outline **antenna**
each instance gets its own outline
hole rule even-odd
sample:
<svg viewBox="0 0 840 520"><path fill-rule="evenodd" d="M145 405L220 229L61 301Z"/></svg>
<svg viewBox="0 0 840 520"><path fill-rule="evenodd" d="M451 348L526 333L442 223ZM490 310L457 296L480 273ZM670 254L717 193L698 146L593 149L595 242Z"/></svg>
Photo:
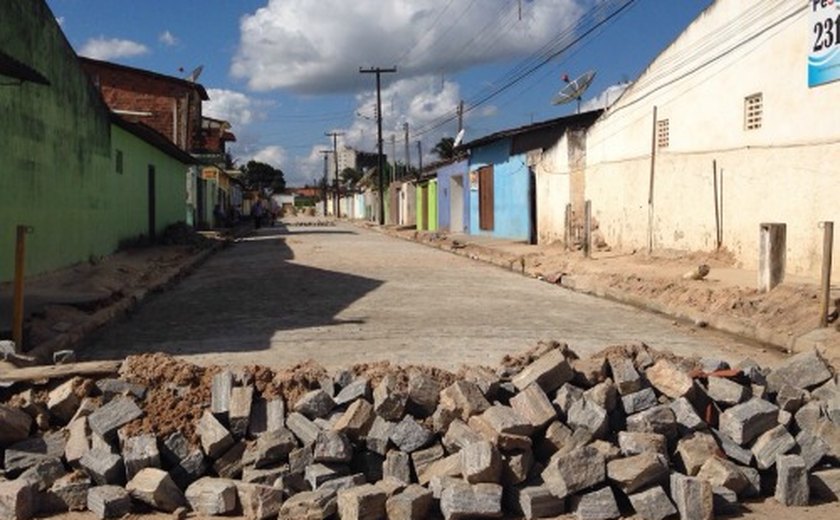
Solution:
<svg viewBox="0 0 840 520"><path fill-rule="evenodd" d="M568 84L552 99L552 105L560 105L568 103L577 99L578 105L578 114L580 111L581 97L591 84L597 72L590 70L575 79L570 81L565 74L562 79Z"/></svg>
<svg viewBox="0 0 840 520"><path fill-rule="evenodd" d="M186 79L187 81L195 83L201 74L203 70L204 66L200 65L194 69Z"/></svg>
<svg viewBox="0 0 840 520"><path fill-rule="evenodd" d="M458 133L453 143L453 148L458 147L462 142L465 134L465 130L462 128Z"/></svg>

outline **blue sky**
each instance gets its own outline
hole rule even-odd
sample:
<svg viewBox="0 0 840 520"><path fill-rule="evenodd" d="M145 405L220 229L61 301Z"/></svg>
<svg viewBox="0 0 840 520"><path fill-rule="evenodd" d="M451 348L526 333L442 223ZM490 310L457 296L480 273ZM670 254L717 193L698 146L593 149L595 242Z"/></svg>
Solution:
<svg viewBox="0 0 840 520"><path fill-rule="evenodd" d="M358 74L359 66L398 66L398 74L383 75L383 110L386 153L390 153L390 134L397 133L397 160L403 160L402 123L426 132L411 137L412 161L417 162L417 139L428 152L441 137L457 133L455 120L434 128L440 120L453 115L459 99L470 105L505 82L517 66L532 62L545 43L555 41L554 51L628 1L624 0L523 0L520 20L518 0L238 0L47 0L77 53L181 77L203 64L200 80L212 97L204 112L232 121L238 140L232 151L242 162L253 157L280 166L294 185L312 181L321 174L323 164L317 151L331 145L323 132L342 131L347 144L369 151L375 148L374 76ZM573 76L594 68L598 75L584 98L592 107L607 88L635 78L712 0L638 0L580 43L506 91L466 114L466 141L506 128L572 113L574 105L554 106L549 102L562 85L562 74Z"/></svg>

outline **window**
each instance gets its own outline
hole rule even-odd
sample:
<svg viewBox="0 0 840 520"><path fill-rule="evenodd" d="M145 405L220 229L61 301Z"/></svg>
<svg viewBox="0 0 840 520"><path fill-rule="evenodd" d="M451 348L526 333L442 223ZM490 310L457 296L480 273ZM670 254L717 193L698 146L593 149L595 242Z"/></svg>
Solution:
<svg viewBox="0 0 840 520"><path fill-rule="evenodd" d="M657 120L657 148L665 148L669 147L670 138L669 129L669 119Z"/></svg>
<svg viewBox="0 0 840 520"><path fill-rule="evenodd" d="M117 148L115 156L115 171L119 174L123 174L124 170L123 169L123 152Z"/></svg>
<svg viewBox="0 0 840 520"><path fill-rule="evenodd" d="M754 130L762 128L763 104L763 93L758 93L745 97L744 112L744 130Z"/></svg>

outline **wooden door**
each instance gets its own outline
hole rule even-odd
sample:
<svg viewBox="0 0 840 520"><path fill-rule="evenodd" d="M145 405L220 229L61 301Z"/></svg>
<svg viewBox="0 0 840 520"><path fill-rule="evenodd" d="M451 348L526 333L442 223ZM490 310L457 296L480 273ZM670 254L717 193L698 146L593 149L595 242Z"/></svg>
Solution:
<svg viewBox="0 0 840 520"><path fill-rule="evenodd" d="M494 230L494 197L493 166L487 166L479 169L479 228L482 230Z"/></svg>

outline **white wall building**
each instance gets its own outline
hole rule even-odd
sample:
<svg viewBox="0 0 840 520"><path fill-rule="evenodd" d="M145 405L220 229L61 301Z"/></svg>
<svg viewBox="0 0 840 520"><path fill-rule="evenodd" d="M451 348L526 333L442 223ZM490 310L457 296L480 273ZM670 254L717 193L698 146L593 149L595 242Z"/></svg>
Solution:
<svg viewBox="0 0 840 520"><path fill-rule="evenodd" d="M567 142L545 152L542 169L553 174L539 190L552 189L552 205L560 213L570 201L579 215L584 198L592 201L593 214L607 243L620 250L646 250L651 241L655 250L715 250L719 221L724 245L744 268L758 266L760 222L787 223L787 268L790 273L817 275L820 269L822 242L821 220L840 221L840 81L808 87L808 57L816 42L811 1L776 0L772 1L718 0L697 18L648 68L585 134L585 156L572 157ZM722 217L716 222L713 160L718 169L718 209ZM840 71L840 40L833 47ZM652 145L655 139L656 151L651 182ZM840 10L833 6L828 14L840 17ZM840 262L835 262L834 274L840 274ZM582 173L574 176L574 162ZM652 211L648 203L653 186Z"/></svg>

